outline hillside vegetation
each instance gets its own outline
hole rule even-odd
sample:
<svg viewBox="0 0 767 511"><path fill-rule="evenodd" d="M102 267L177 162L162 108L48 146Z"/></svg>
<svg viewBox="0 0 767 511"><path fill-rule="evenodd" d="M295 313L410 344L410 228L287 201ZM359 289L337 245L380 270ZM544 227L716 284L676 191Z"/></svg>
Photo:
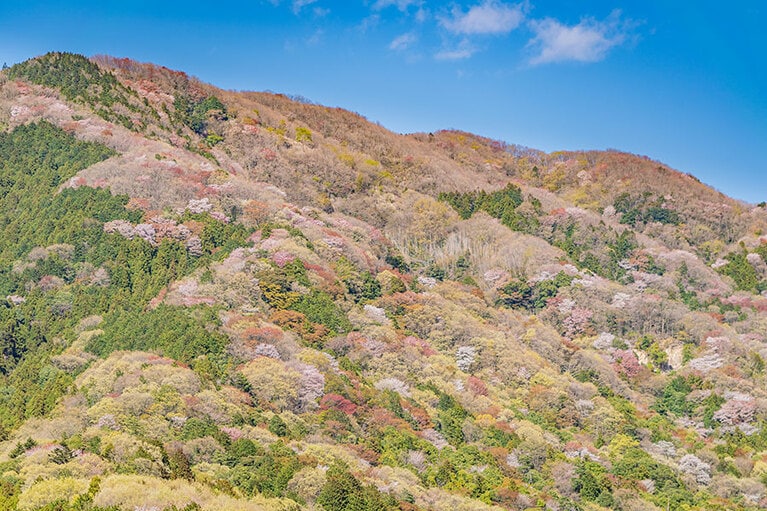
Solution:
<svg viewBox="0 0 767 511"><path fill-rule="evenodd" d="M740 202L649 158L611 151L545 153L457 131L397 135L350 112L276 94L222 91L177 71L124 59L51 53L0 72L0 426L0 510L444 510L753 510L767 507L767 297L767 210Z"/></svg>

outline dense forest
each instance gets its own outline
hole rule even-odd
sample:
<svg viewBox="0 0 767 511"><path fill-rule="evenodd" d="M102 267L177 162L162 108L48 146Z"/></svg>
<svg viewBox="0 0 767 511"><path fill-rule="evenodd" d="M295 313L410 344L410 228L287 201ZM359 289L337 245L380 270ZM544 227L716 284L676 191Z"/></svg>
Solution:
<svg viewBox="0 0 767 511"><path fill-rule="evenodd" d="M0 82L0 510L404 510L753 510L767 507L767 316L767 210L737 202L658 162L614 151L546 153L454 131L397 136L355 114L273 94L225 92L167 68L121 59L53 53L2 70Z"/></svg>

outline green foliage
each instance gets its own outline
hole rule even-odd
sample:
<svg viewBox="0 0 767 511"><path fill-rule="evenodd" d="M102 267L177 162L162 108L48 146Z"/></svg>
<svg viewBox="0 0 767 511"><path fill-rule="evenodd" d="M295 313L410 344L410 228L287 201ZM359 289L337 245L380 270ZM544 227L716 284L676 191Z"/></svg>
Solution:
<svg viewBox="0 0 767 511"><path fill-rule="evenodd" d="M307 294L302 296L289 308L305 315L308 320L313 323L317 323L326 326L331 332L338 333L344 333L351 330L351 324L343 310L342 311L328 294L318 290L314 290Z"/></svg>
<svg viewBox="0 0 767 511"><path fill-rule="evenodd" d="M702 414L704 427L713 429L716 425L713 417L715 412L727 401L720 395L713 392L702 401Z"/></svg>
<svg viewBox="0 0 767 511"><path fill-rule="evenodd" d="M724 265L718 268L719 272L732 278L739 289L750 291L756 291L759 283L759 278L754 267L747 261L747 254L744 252L736 252L728 254L725 258L728 262Z"/></svg>
<svg viewBox="0 0 767 511"><path fill-rule="evenodd" d="M402 255L400 254L389 252L385 258L385 262L394 268L402 272L406 273L410 271L409 265L405 261Z"/></svg>
<svg viewBox="0 0 767 511"><path fill-rule="evenodd" d="M546 306L548 300L556 296L560 288L567 287L572 283L573 277L569 276L565 272L560 272L552 279L548 279L537 282L532 285L525 281L518 279L513 279L500 288L497 303L506 307L513 308L522 308L532 312L538 311L542 309Z"/></svg>
<svg viewBox="0 0 767 511"><path fill-rule="evenodd" d="M651 195L648 191L640 195L632 195L628 192L624 192L617 197L613 204L617 213L621 213L620 223L634 225L641 223L658 222L663 224L678 225L682 222L679 213L662 205L664 201L662 197L652 201L650 199Z"/></svg>
<svg viewBox="0 0 767 511"><path fill-rule="evenodd" d="M498 468L496 460L486 452L481 451L474 445L465 445L454 449L445 449L439 452L438 458L431 465L421 476L424 483L430 486L438 486L448 490L471 496L488 504L493 503L498 488L503 484L504 478L502 473ZM480 473L474 469L481 465L483 469Z"/></svg>
<svg viewBox="0 0 767 511"><path fill-rule="evenodd" d="M33 83L59 90L64 98L91 106L96 113L106 120L118 123L131 130L143 130L153 120L159 119L158 113L146 103L139 101L137 93L121 84L112 73L103 71L97 65L81 55L57 52L53 52L15 65L8 70L10 78L27 80ZM140 117L139 124L135 124L132 117ZM133 115L126 115L126 111Z"/></svg>
<svg viewBox="0 0 767 511"><path fill-rule="evenodd" d="M246 245L247 239L252 233L252 229L247 228L241 224L235 223L224 223L212 217L208 214L192 214L188 213L182 216L182 221L193 220L203 223L204 227L200 235L203 250L207 254L212 254L217 253L219 257L228 255L234 249Z"/></svg>
<svg viewBox="0 0 767 511"><path fill-rule="evenodd" d="M442 268L435 264L432 264L427 268L426 275L439 281L443 281L446 276L446 271Z"/></svg>
<svg viewBox="0 0 767 511"><path fill-rule="evenodd" d="M227 120L227 110L224 104L215 96L210 96L200 99L184 93L177 93L174 101L175 115L175 120L188 127L195 133L202 136L208 136L209 119L213 116L221 120Z"/></svg>
<svg viewBox="0 0 767 511"><path fill-rule="evenodd" d="M612 492L612 485L607 475L606 469L598 463L588 460L582 460L577 467L577 477L573 481L573 489L580 494L583 499L596 502L605 507L610 507L613 505Z"/></svg>
<svg viewBox="0 0 767 511"><path fill-rule="evenodd" d="M310 129L303 127L297 127L295 130L295 135L296 141L301 142L312 142L312 133Z"/></svg>
<svg viewBox="0 0 767 511"><path fill-rule="evenodd" d="M470 415L453 397L446 393L438 392L439 399L437 407L438 411L436 429L453 445L458 446L464 443L463 426L465 419Z"/></svg>
<svg viewBox="0 0 767 511"><path fill-rule="evenodd" d="M381 296L381 285L369 271L360 272L351 261L342 255L336 263L336 270L341 280L356 303L364 302L376 299Z"/></svg>
<svg viewBox="0 0 767 511"><path fill-rule="evenodd" d="M686 415L690 413L692 409L691 404L686 400L688 394L692 391L692 387L683 376L677 376L670 381L663 390L661 396L658 397L652 408L662 414Z"/></svg>
<svg viewBox="0 0 767 511"><path fill-rule="evenodd" d="M155 350L164 355L186 363L191 363L198 357L204 355L221 355L227 343L226 336L205 327L219 323L214 310L206 308L181 308L162 305L153 310L145 311L118 311L106 317L104 333L91 339L87 345L88 351L103 357L115 350Z"/></svg>
<svg viewBox="0 0 767 511"><path fill-rule="evenodd" d="M550 239L551 243L566 252L576 266L606 278L626 283L630 276L622 263L625 260L634 258L639 247L634 231L626 229L618 233L604 225L587 227L577 224L574 220L570 219L560 224L555 224Z"/></svg>
<svg viewBox="0 0 767 511"><path fill-rule="evenodd" d="M75 456L71 449L67 445L63 445L55 448L49 453L48 460L56 464L62 465L67 463L75 457Z"/></svg>
<svg viewBox="0 0 767 511"><path fill-rule="evenodd" d="M111 197L108 191L83 188L76 190L66 189L56 195L58 187L80 170L114 155L114 151L99 144L79 141L69 134L46 122L17 127L11 133L0 133L0 227L5 235L0 240L0 262L15 259L35 247L65 242L91 244L100 236L100 225L89 219L101 222L118 218L135 219L135 213L128 213L123 207L128 197Z"/></svg>
<svg viewBox="0 0 767 511"><path fill-rule="evenodd" d="M508 210L515 210L522 202L522 197L521 190L510 182L505 189L488 194L485 190L464 193L452 192L439 194L439 200L446 202L452 206L459 214L461 218L466 219L470 218L474 212L483 210L494 217L499 218Z"/></svg>
<svg viewBox="0 0 767 511"><path fill-rule="evenodd" d="M612 473L617 476L626 480L639 481L648 479L654 481L656 488L656 502L665 504L666 500L675 499L678 506L681 502L691 503L692 497L686 490L674 471L668 466L655 460L647 453L638 447L628 447L613 464Z"/></svg>
<svg viewBox="0 0 767 511"><path fill-rule="evenodd" d="M73 381L73 376L49 364L49 355L37 347L31 354L25 355L7 376L0 379L0 422L6 429L11 429L17 426L26 418L43 416L53 410L58 400L70 387Z"/></svg>
<svg viewBox="0 0 767 511"><path fill-rule="evenodd" d="M373 486L363 486L351 473L345 463L337 461L326 472L326 480L317 499L317 503L327 511L384 511L395 508L396 503L383 495Z"/></svg>
<svg viewBox="0 0 767 511"><path fill-rule="evenodd" d="M503 225L515 230L522 230L530 221L515 211L523 202L521 189L510 182L504 189L489 193L483 190L463 193L455 192L444 192L439 194L438 199L451 205L458 213L462 219L468 219L477 211L484 211L491 216L500 220Z"/></svg>
<svg viewBox="0 0 767 511"><path fill-rule="evenodd" d="M295 473L301 466L295 453L281 442L276 442L266 448L248 439L240 439L233 442L227 450L225 463L232 468L228 477L229 481L248 495L260 493L268 497L279 497L285 495L288 483Z"/></svg>
<svg viewBox="0 0 767 511"><path fill-rule="evenodd" d="M9 453L9 457L13 459L18 457L26 451L36 446L38 444L31 438L27 438L26 442L21 442L17 443L13 450Z"/></svg>
<svg viewBox="0 0 767 511"><path fill-rule="evenodd" d="M206 436L210 436L216 438L223 438L222 434L217 426L213 422L193 417L184 422L180 436L184 440L191 440L197 438L201 438Z"/></svg>
<svg viewBox="0 0 767 511"><path fill-rule="evenodd" d="M268 426L269 431L276 435L280 437L285 437L289 435L289 432L287 424L284 421L279 415L275 414L270 420Z"/></svg>
<svg viewBox="0 0 767 511"><path fill-rule="evenodd" d="M608 244L610 251L611 259L614 261L618 261L629 258L638 247L638 244L634 232L628 229L625 229L617 236L614 242Z"/></svg>

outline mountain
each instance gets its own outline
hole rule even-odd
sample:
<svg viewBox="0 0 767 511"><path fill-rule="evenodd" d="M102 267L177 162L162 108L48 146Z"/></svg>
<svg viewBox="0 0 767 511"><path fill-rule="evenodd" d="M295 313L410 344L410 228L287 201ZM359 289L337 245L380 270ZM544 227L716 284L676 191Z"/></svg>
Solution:
<svg viewBox="0 0 767 511"><path fill-rule="evenodd" d="M543 152L457 131L398 135L353 113L278 94L223 91L175 70L125 59L50 53L0 72L0 371L0 510L204 509L435 510L761 509L767 506L767 395L765 377L767 350L767 210L739 202L655 160L615 151Z"/></svg>

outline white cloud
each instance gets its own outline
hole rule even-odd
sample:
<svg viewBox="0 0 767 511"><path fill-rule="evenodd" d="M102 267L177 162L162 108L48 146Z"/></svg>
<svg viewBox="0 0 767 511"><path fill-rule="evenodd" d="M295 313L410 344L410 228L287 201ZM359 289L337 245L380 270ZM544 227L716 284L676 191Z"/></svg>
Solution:
<svg viewBox="0 0 767 511"><path fill-rule="evenodd" d="M441 19L441 25L451 32L463 34L506 34L518 27L523 21L525 16L526 4L508 4L495 0L486 0L482 3L471 7L466 13L459 8L454 9L451 19Z"/></svg>
<svg viewBox="0 0 767 511"><path fill-rule="evenodd" d="M465 39L457 48L441 51L434 56L435 59L440 60L464 60L471 57L478 50Z"/></svg>
<svg viewBox="0 0 767 511"><path fill-rule="evenodd" d="M472 56L475 50L469 49L456 49L454 50L447 50L440 52L435 55L435 59L440 60L463 60L468 58Z"/></svg>
<svg viewBox="0 0 767 511"><path fill-rule="evenodd" d="M619 21L620 11L615 11L604 21L598 21L588 18L573 26L567 26L554 19L549 18L539 21L534 21L529 24L535 35L527 45L536 48L536 55L531 58L530 62L534 65L548 63L569 61L588 62L596 62L604 59L610 49L623 43L626 39L625 24Z"/></svg>
<svg viewBox="0 0 767 511"><path fill-rule="evenodd" d="M395 38L389 45L389 49L396 51L400 51L404 50L408 48L417 41L417 37L412 33L405 33Z"/></svg>

